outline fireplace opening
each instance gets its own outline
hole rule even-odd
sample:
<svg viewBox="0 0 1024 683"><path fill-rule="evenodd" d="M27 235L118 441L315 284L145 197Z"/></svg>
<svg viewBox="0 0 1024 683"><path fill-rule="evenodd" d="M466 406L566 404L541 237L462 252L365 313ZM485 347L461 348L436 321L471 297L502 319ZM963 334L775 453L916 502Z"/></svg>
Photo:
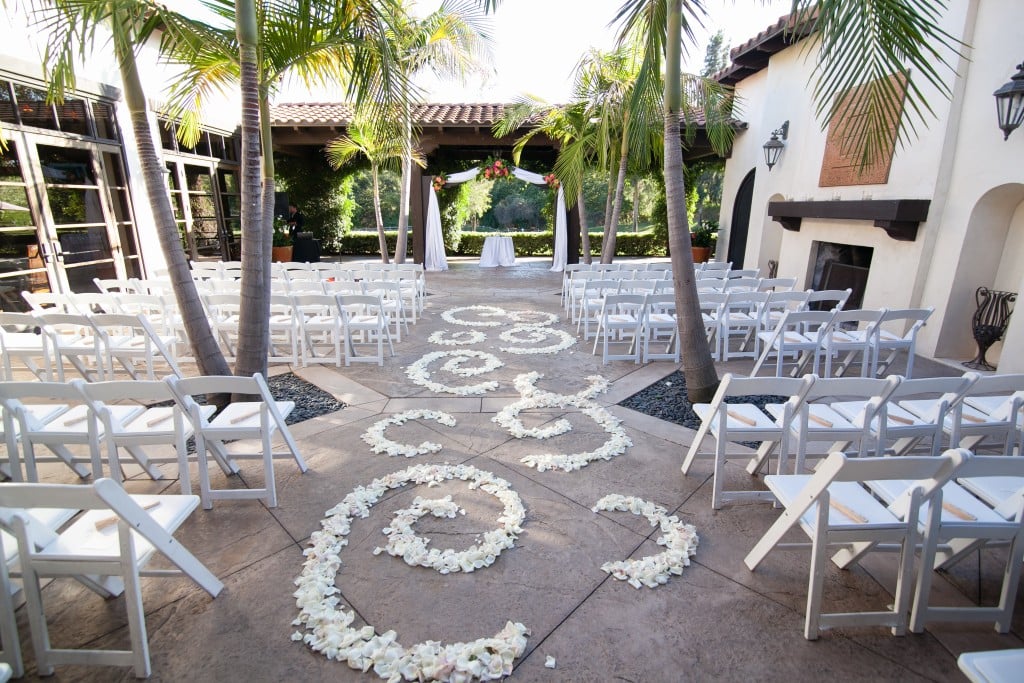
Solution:
<svg viewBox="0 0 1024 683"><path fill-rule="evenodd" d="M844 308L849 309L861 309L874 248L869 247L827 242L814 242L814 267L810 287L816 290L839 289L851 288L852 292Z"/></svg>

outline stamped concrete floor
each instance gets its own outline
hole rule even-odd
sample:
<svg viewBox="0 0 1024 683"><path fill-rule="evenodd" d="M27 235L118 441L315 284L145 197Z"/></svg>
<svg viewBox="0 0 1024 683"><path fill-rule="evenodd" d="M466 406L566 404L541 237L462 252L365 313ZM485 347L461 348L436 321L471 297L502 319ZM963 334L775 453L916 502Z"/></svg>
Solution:
<svg viewBox="0 0 1024 683"><path fill-rule="evenodd" d="M687 478L678 469L693 432L615 405L678 367L665 361L642 366L619 360L604 366L584 342L556 355L514 355L500 351L498 334L510 324L484 329L487 341L468 347L495 353L506 365L480 378L498 380L498 389L479 398L439 395L408 381L403 370L427 352L448 349L426 341L434 330L465 331L442 320L444 310L479 304L558 313L561 276L535 260L509 268L483 270L471 262L453 263L450 271L428 274L426 312L383 366L293 368L296 373L346 402L346 409L292 427L310 470L302 475L289 460L275 464L280 505L272 510L255 501L219 501L211 511L196 511L176 536L224 581L225 590L214 600L184 579L144 579L144 597L154 676L157 681L369 681L377 678L316 654L291 638L296 610L292 593L307 541L326 511L358 485L417 462L468 463L508 480L524 501L527 516L516 547L503 553L492 567L469 574L443 575L373 551L394 511L424 492L406 487L390 492L364 520L355 520L337 580L344 602L380 632L393 628L405 645L426 640L465 641L494 634L509 620L523 622L530 630L528 645L511 678L517 681L733 681L962 680L955 659L962 651L1023 647L1024 610L1018 608L1012 635L997 635L990 625L946 625L897 639L882 628L836 629L809 643L802 636L808 567L807 551L775 551L752 573L741 559L780 513L767 503L734 504L716 512L710 509L710 461L700 460ZM529 469L519 459L533 453L577 452L603 443L601 429L575 409L531 411L527 424L541 424L566 414L574 430L549 440L515 439L489 418L518 396L512 380L528 370L543 373L539 387L565 395L583 389L588 375L599 374L612 382L609 391L595 399L622 419L633 445L624 455L570 473ZM607 493L634 495L656 502L696 527L701 541L691 567L658 589L634 589L599 570L603 562L657 553L656 533L643 519L623 513L593 513L590 506ZM128 641L122 599L104 601L72 583L59 581L44 589L54 645L70 647L118 645ZM894 555L881 555L848 572L828 566L826 608L869 609L892 601ZM469 514L458 521L423 518L418 527L438 547L464 548L492 525L497 508L492 498L462 485L445 485L437 493L452 493ZM373 454L359 436L383 416L414 408L445 410L458 419L454 428L423 420L388 429L388 438L405 443L440 442L442 451L410 459ZM999 551L985 551L936 581L936 595L954 604L995 597L999 585ZM107 681L132 679L131 670L106 667L60 667L52 681ZM154 482L137 475L127 483L131 492L179 491L175 473L165 466L168 479ZM217 470L214 485L243 487L262 483L252 464L243 462L242 475L225 481ZM760 488L738 461L728 466L728 487ZM31 680L36 674L23 613L19 624ZM430 367L437 381L456 384L476 383L444 373L438 361ZM47 468L49 481L71 481L68 470ZM955 372L922 360L918 374ZM575 333L562 316L556 327ZM556 669L544 668L548 656L556 658ZM749 362L729 364L741 373Z"/></svg>

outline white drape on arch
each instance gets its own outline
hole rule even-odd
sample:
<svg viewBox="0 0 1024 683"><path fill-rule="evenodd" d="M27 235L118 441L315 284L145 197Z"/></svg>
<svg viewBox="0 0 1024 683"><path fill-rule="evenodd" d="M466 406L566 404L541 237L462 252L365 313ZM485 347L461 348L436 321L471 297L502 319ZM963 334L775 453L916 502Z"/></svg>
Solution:
<svg viewBox="0 0 1024 683"><path fill-rule="evenodd" d="M448 269L442 233L439 206L435 189L431 183L428 204L425 238L424 269L428 271L442 271ZM551 271L562 272L567 262L567 220L563 188L558 187L556 202L555 237L554 253ZM522 181L537 185L546 184L542 175L513 166L512 175ZM446 177L446 184L460 184L477 177L480 169L471 169Z"/></svg>

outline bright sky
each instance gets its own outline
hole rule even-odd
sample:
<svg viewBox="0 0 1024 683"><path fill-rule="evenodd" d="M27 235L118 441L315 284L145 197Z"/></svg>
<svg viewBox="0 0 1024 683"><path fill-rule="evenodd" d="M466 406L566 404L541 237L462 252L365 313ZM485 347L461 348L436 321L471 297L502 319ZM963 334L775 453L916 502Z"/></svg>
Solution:
<svg viewBox="0 0 1024 683"><path fill-rule="evenodd" d="M573 71L579 60L590 48L611 49L618 29L608 27L625 0L504 0L493 17L494 63L496 74L486 83L475 83L464 86L423 79L422 85L428 89L428 102L507 102L524 92L552 102L566 102L571 91ZM726 45L734 47L754 36L790 10L792 0L704 0L709 13L704 28L697 27L694 31L698 44L688 48L688 55L684 55L684 70L696 73L702 68L707 41L719 28L724 32ZM440 0L417 0L424 14L440 5Z"/></svg>

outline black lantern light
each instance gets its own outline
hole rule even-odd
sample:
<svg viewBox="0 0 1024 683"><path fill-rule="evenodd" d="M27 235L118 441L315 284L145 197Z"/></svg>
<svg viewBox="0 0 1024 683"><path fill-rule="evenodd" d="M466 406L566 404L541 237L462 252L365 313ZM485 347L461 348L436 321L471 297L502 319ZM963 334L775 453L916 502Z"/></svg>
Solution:
<svg viewBox="0 0 1024 683"><path fill-rule="evenodd" d="M763 146L765 156L766 164L769 170L777 163L786 145L782 141L788 138L789 121L787 120L777 129L773 131L770 138Z"/></svg>
<svg viewBox="0 0 1024 683"><path fill-rule="evenodd" d="M1009 134L1019 127L1024 119L1024 63L1016 65L1018 72L1012 76L1011 80L994 92L996 102L999 128L1004 132L1004 140L1008 138Z"/></svg>

